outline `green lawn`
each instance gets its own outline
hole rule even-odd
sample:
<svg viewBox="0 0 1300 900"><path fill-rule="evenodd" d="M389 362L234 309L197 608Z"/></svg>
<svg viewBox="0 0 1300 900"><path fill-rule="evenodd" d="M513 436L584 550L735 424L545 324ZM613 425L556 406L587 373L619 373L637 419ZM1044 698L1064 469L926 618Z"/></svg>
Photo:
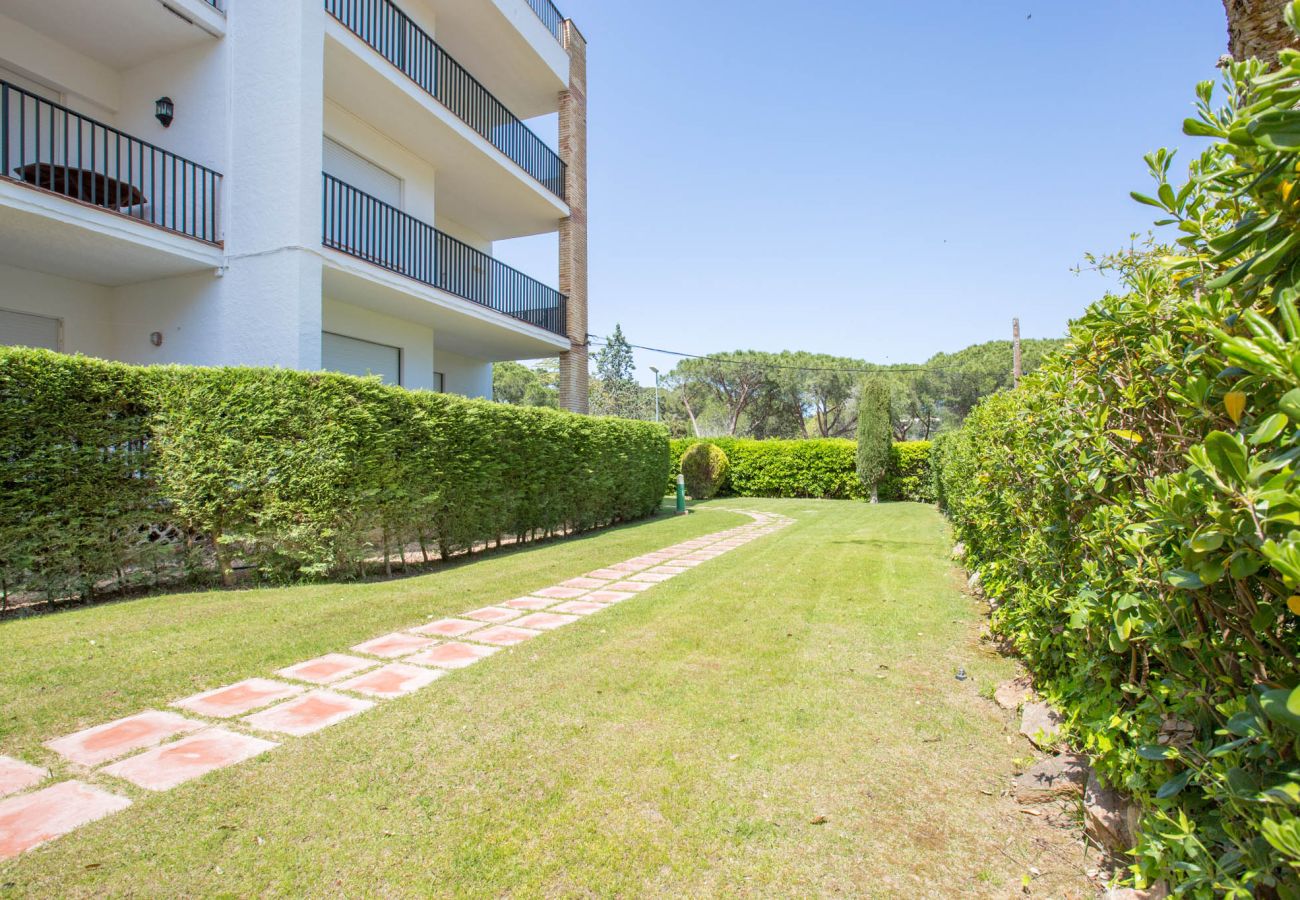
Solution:
<svg viewBox="0 0 1300 900"><path fill-rule="evenodd" d="M0 867L0 890L25 895L455 895L568 896L1010 895L1032 871L1035 895L1090 895L1073 837L1024 814L1000 792L1027 746L980 692L1011 673L1010 664L980 648L978 606L961 594L944 522L932 508L909 504L745 500L719 502L686 519L665 518L575 540L497 556L395 583L162 596L0 624L0 751L51 765L39 741L359 642L403 625L501 600L693 536L749 521L726 511L727 505L784 512L798 522L596 616L451 675L424 691L160 796L111 783L138 801L133 807ZM954 680L959 665L974 678Z"/></svg>

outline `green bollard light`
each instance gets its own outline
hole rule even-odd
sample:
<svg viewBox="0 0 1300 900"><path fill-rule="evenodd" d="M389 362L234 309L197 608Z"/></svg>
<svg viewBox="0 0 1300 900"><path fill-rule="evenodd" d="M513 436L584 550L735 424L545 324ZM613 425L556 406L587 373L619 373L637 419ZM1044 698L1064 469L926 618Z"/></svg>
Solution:
<svg viewBox="0 0 1300 900"><path fill-rule="evenodd" d="M677 478L677 487L676 506L677 514L682 515L686 515L686 497L685 490L684 475L679 474Z"/></svg>

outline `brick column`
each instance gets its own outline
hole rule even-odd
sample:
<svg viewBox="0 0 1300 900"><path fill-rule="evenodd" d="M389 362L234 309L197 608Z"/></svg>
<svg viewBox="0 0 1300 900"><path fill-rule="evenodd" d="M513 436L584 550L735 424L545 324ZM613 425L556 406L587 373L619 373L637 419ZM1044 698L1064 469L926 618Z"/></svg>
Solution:
<svg viewBox="0 0 1300 900"><path fill-rule="evenodd" d="M567 165L565 188L570 216L561 222L559 234L559 288L568 297L567 328L571 348L560 355L560 404L564 409L585 414L588 410L588 293L587 142L587 98L586 41L571 19L563 23L563 43L570 56L570 87L560 95L559 136L560 156Z"/></svg>

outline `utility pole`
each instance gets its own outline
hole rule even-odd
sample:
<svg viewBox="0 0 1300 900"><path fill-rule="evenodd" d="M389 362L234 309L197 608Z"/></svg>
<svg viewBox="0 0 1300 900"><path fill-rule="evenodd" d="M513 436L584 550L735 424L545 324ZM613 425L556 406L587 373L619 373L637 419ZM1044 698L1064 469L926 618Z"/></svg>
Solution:
<svg viewBox="0 0 1300 900"><path fill-rule="evenodd" d="M1020 323L1018 318L1013 318L1013 387L1018 388L1022 377L1022 361L1020 327Z"/></svg>
<svg viewBox="0 0 1300 900"><path fill-rule="evenodd" d="M658 423L661 417L660 412L660 370L653 366L649 369L655 374L655 422Z"/></svg>

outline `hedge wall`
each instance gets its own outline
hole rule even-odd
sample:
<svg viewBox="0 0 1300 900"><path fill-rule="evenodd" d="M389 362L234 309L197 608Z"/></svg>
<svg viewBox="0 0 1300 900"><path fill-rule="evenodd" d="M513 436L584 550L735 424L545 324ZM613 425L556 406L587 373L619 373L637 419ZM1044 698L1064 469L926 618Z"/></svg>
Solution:
<svg viewBox="0 0 1300 900"><path fill-rule="evenodd" d="M6 591L60 597L147 578L162 557L195 571L249 564L278 578L356 573L407 546L446 556L484 542L578 531L651 514L659 505L668 468L668 442L664 428L646 423L578 416L546 409L513 407L391 387L344 375L244 368L135 367L34 350L0 349L0 439L5 462L0 500L0 580Z"/></svg>
<svg viewBox="0 0 1300 900"><path fill-rule="evenodd" d="M1169 183L1170 155L1162 150L1148 157L1158 190L1142 199L1179 223L1179 246L1126 251L1099 264L1121 276L1124 292L1104 298L1073 323L1064 349L1014 391L985 399L937 455L942 499L995 608L992 627L1022 653L1040 689L1066 714L1068 731L1109 786L1133 797L1145 812L1130 864L1139 887L1160 880L1181 897L1300 897L1300 245L1294 191L1300 156L1293 129L1284 142L1274 129L1295 126L1300 53L1284 50L1276 75L1257 64L1228 66L1228 106L1214 110L1211 83L1202 84L1190 133L1218 139L1193 164L1186 185Z"/></svg>
<svg viewBox="0 0 1300 900"><path fill-rule="evenodd" d="M729 457L730 469L719 495L781 498L866 499L868 495L863 489L856 472L856 445L853 441L832 439L788 440L761 440L726 438L672 440L671 452L670 490L674 489L682 454L692 445L705 442L719 446ZM889 472L882 488L881 499L932 502L933 495L929 473L929 441L895 443L892 448Z"/></svg>

